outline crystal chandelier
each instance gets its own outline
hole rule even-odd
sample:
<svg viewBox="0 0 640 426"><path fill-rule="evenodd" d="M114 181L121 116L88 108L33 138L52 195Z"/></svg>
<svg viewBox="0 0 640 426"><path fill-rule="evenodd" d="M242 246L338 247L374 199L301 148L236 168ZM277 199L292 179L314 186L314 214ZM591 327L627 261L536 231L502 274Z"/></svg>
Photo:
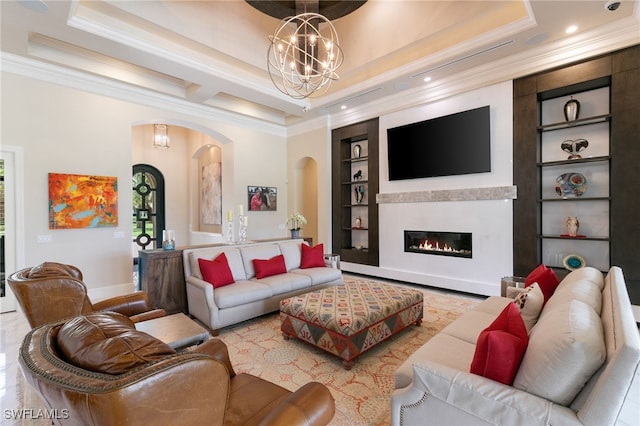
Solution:
<svg viewBox="0 0 640 426"><path fill-rule="evenodd" d="M285 18L283 24L269 38L271 42L268 51L268 64L269 74L273 83L279 90L295 99L303 99L309 97L318 96L326 92L332 81L340 79L336 71L343 62L343 54L339 45L337 32L331 22L321 14L315 13L303 13L292 17ZM324 32L320 31L320 23L324 24Z"/></svg>
<svg viewBox="0 0 640 426"><path fill-rule="evenodd" d="M164 124L154 124L154 130L153 147L160 149L167 149L170 145L170 141L168 133L168 126Z"/></svg>

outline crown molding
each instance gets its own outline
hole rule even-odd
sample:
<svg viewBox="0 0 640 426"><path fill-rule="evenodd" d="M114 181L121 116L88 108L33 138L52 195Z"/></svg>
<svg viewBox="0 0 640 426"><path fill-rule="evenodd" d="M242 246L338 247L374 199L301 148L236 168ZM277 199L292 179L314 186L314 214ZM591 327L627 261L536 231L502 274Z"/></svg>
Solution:
<svg viewBox="0 0 640 426"><path fill-rule="evenodd" d="M6 52L0 52L0 70L6 72L33 79L76 89L149 107L163 109L177 113L199 118L211 123L210 127L214 129L213 123L220 122L271 134L285 138L287 134L286 126L263 121L251 117L222 110L212 107L194 103L114 80L40 61Z"/></svg>
<svg viewBox="0 0 640 426"><path fill-rule="evenodd" d="M407 90L355 107L343 112L331 114L331 124L338 127L403 110L418 105L427 104L466 92L521 77L625 48L640 43L640 23L637 17L629 17L621 24L620 20L595 32L587 33L504 58L454 74L425 86L418 90Z"/></svg>

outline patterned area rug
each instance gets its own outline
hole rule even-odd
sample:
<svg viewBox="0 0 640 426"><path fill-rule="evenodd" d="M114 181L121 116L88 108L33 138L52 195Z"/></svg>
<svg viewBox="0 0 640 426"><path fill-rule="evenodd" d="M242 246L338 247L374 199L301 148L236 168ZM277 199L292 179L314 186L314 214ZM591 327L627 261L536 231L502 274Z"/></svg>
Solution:
<svg viewBox="0 0 640 426"><path fill-rule="evenodd" d="M413 352L461 314L477 304L480 299L470 297L449 295L439 291L412 286L424 293L424 318L421 326L412 326L366 352L355 361L352 370L345 370L340 359L297 339L285 341L280 333L280 320L277 312L225 328L218 335L228 346L231 360L236 372L246 372L276 383L292 391L310 381L320 381L329 388L336 401L336 413L331 425L338 426L374 426L390 424L390 402L393 389L393 375L398 366ZM38 398L21 376L18 388L19 398L23 403L22 407L37 410L43 407ZM23 425L51 425L50 421L32 419ZM345 282L360 282L368 280L345 275Z"/></svg>

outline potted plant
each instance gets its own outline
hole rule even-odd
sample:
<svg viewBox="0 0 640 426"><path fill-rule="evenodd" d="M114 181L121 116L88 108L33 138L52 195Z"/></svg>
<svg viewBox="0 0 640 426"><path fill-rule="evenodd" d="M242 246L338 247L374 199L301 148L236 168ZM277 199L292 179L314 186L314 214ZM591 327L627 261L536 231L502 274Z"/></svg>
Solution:
<svg viewBox="0 0 640 426"><path fill-rule="evenodd" d="M301 226L307 224L307 220L303 215L298 212L297 212L289 217L286 223L291 233L292 239L299 238Z"/></svg>

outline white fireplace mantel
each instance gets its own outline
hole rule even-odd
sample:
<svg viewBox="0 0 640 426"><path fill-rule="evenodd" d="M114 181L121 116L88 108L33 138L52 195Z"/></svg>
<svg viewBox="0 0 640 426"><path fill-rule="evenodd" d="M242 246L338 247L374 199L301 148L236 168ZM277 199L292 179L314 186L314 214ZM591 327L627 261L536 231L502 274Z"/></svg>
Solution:
<svg viewBox="0 0 640 426"><path fill-rule="evenodd" d="M376 194L376 201L378 204L399 203L412 203L433 202L456 201L493 200L517 199L517 188L514 184L510 186L487 187L481 188L470 188L446 190L420 191L411 192L383 193Z"/></svg>

